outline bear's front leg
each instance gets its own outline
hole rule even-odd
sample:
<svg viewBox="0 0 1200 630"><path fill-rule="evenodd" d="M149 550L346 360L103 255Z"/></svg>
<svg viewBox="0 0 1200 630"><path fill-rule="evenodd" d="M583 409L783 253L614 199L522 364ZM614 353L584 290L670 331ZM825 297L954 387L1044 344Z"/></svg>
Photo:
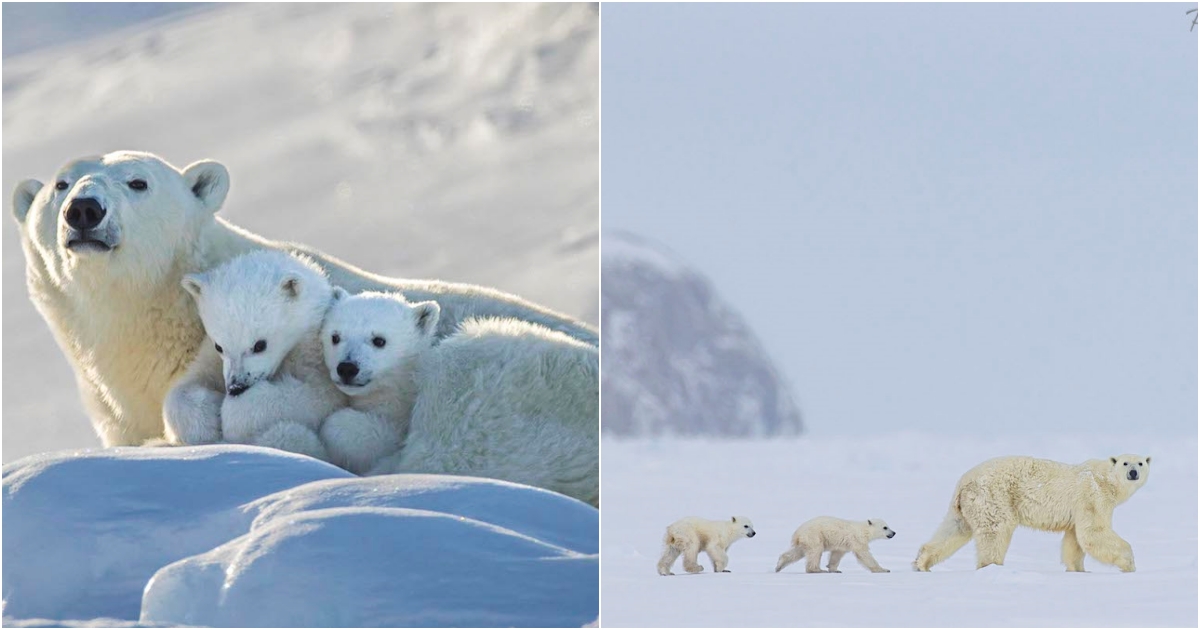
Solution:
<svg viewBox="0 0 1200 630"><path fill-rule="evenodd" d="M385 456L400 449L401 437L398 429L395 424L378 415L345 408L335 412L328 417L321 426L320 437L329 453L331 462L357 475L363 475L372 469L373 465Z"/></svg>
<svg viewBox="0 0 1200 630"><path fill-rule="evenodd" d="M288 374L274 379L262 379L237 396L226 396L221 408L222 429L226 440L236 443L249 444L260 434L273 425L283 422L293 422L315 430L327 414L324 410L325 405L317 399L311 387Z"/></svg>
<svg viewBox="0 0 1200 630"><path fill-rule="evenodd" d="M879 573L890 572L889 570L881 567L868 549L864 548L854 551L857 560L865 567L874 573Z"/></svg>
<svg viewBox="0 0 1200 630"><path fill-rule="evenodd" d="M166 441L172 444L185 445L212 444L222 440L221 423L221 410L224 397L223 393L212 390L199 383L181 382L169 391L164 401L163 416Z"/></svg>
<svg viewBox="0 0 1200 630"><path fill-rule="evenodd" d="M714 543L710 543L704 550L713 562L714 570L715 573L727 572L728 557L724 549L721 548L719 544Z"/></svg>

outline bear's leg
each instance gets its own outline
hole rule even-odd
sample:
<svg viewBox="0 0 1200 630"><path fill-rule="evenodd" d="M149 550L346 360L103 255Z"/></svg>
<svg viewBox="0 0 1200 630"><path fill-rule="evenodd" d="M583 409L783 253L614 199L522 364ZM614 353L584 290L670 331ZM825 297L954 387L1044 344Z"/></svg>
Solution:
<svg viewBox="0 0 1200 630"><path fill-rule="evenodd" d="M1084 572L1084 552L1079 543L1076 536L1075 529L1072 527L1067 529L1064 535L1062 543L1062 561L1068 572Z"/></svg>
<svg viewBox="0 0 1200 630"><path fill-rule="evenodd" d="M932 539L920 548L918 557L913 564L914 570L927 572L933 566L950 557L970 541L972 537L972 532L970 527L957 509L952 507L935 534Z"/></svg>
<svg viewBox="0 0 1200 630"><path fill-rule="evenodd" d="M662 556L659 561L657 566L658 574L663 576L674 575L670 569L673 564L679 556L682 551L669 544L665 544Z"/></svg>
<svg viewBox="0 0 1200 630"><path fill-rule="evenodd" d="M820 568L821 557L824 552L822 548L809 548L806 557L806 573L815 573L826 572Z"/></svg>
<svg viewBox="0 0 1200 630"><path fill-rule="evenodd" d="M845 551L835 551L830 552L829 560L827 566L828 572L833 573L842 573L838 568L842 559L846 553Z"/></svg>
<svg viewBox="0 0 1200 630"><path fill-rule="evenodd" d="M166 441L174 444L185 445L207 444L219 442L222 438L221 425L221 406L225 397L222 392L215 391L197 383L180 383L171 389L164 400L163 415Z"/></svg>
<svg viewBox="0 0 1200 630"><path fill-rule="evenodd" d="M684 545L683 554L684 558L683 562L685 570L689 573L699 573L703 571L703 567L698 562L698 557L701 547L699 540L691 539L683 541Z"/></svg>
<svg viewBox="0 0 1200 630"><path fill-rule="evenodd" d="M252 445L267 447L308 456L328 462L328 455L315 431L304 425L290 422L281 422L270 427L251 441Z"/></svg>
<svg viewBox="0 0 1200 630"><path fill-rule="evenodd" d="M985 529L976 529L975 534L975 539L977 555L977 570L993 564L1002 566L1016 526L1010 525L998 524Z"/></svg>
<svg viewBox="0 0 1200 630"><path fill-rule="evenodd" d="M727 570L728 562L728 557L724 549L723 550L717 542L711 542L706 546L705 551L713 562L714 572L718 573L723 572L730 572Z"/></svg>
<svg viewBox="0 0 1200 630"><path fill-rule="evenodd" d="M805 547L797 545L784 552L779 558L775 571L778 572L801 559L805 556Z"/></svg>
<svg viewBox="0 0 1200 630"><path fill-rule="evenodd" d="M1082 526L1077 524L1076 535L1083 550L1097 560L1103 563L1116 566L1123 572L1135 572L1135 567L1132 549L1128 542L1119 537L1108 527L1101 525L1092 525Z"/></svg>
<svg viewBox="0 0 1200 630"><path fill-rule="evenodd" d="M336 411L325 420L320 429L320 437L328 451L331 462L357 475L362 475L368 472L374 464L387 455L399 451L401 444L401 436L398 428L391 422L380 416L361 412L354 409L347 408Z"/></svg>
<svg viewBox="0 0 1200 630"><path fill-rule="evenodd" d="M889 570L881 567L865 545L862 548L853 550L856 558L862 565L874 573L890 572Z"/></svg>

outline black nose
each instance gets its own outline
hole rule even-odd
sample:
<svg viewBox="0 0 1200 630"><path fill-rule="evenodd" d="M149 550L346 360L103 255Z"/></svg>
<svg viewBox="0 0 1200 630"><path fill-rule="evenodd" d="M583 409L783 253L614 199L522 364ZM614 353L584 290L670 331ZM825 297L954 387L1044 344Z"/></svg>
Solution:
<svg viewBox="0 0 1200 630"><path fill-rule="evenodd" d="M248 386L241 384L235 384L229 386L227 391L228 395L235 397L245 392L248 388Z"/></svg>
<svg viewBox="0 0 1200 630"><path fill-rule="evenodd" d="M887 536L889 539L895 536L896 535L894 531L893 532L889 532L888 536Z"/></svg>
<svg viewBox="0 0 1200 630"><path fill-rule="evenodd" d="M356 376L359 372L358 366L351 362L345 361L338 364L336 370L338 375L344 380L349 380Z"/></svg>
<svg viewBox="0 0 1200 630"><path fill-rule="evenodd" d="M1134 470L1130 470L1128 474L1128 479L1133 480L1137 480L1139 476L1139 475L1136 469Z"/></svg>
<svg viewBox="0 0 1200 630"><path fill-rule="evenodd" d="M64 217L68 226L80 231L86 231L97 227L106 215L106 211L95 198L76 198L69 203L65 211Z"/></svg>
<svg viewBox="0 0 1200 630"><path fill-rule="evenodd" d="M748 537L754 537L756 534L756 532L752 531L748 534Z"/></svg>

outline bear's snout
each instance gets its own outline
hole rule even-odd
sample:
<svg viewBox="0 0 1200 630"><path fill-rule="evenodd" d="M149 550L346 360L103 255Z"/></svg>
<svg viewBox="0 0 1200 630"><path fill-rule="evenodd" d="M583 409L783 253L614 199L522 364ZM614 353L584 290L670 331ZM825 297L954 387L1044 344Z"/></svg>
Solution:
<svg viewBox="0 0 1200 630"><path fill-rule="evenodd" d="M752 531L748 533L748 537L754 537L756 534L756 532Z"/></svg>
<svg viewBox="0 0 1200 630"><path fill-rule="evenodd" d="M228 395L235 397L243 393L250 388L248 386L243 384L237 383L229 386L227 390Z"/></svg>
<svg viewBox="0 0 1200 630"><path fill-rule="evenodd" d="M343 361L338 364L336 368L337 373L343 381L348 383L359 374L359 369L357 365L351 362Z"/></svg>
<svg viewBox="0 0 1200 630"><path fill-rule="evenodd" d="M887 534L887 538L893 538L896 534L896 532L892 531L891 531Z"/></svg>
<svg viewBox="0 0 1200 630"><path fill-rule="evenodd" d="M72 228L81 232L86 232L96 228L102 222L106 215L106 210L97 199L89 197L73 199L67 206L64 212L64 218L67 225Z"/></svg>
<svg viewBox="0 0 1200 630"><path fill-rule="evenodd" d="M1137 480L1139 477L1139 472L1135 469L1131 469L1126 476L1130 480Z"/></svg>

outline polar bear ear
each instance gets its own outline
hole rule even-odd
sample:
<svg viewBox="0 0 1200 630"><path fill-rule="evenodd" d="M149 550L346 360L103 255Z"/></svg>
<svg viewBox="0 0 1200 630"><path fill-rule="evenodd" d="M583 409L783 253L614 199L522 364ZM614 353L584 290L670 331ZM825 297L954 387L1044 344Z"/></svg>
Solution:
<svg viewBox="0 0 1200 630"><path fill-rule="evenodd" d="M736 516L732 516L734 517L731 517L731 521L734 523L738 522L737 521L737 517Z"/></svg>
<svg viewBox="0 0 1200 630"><path fill-rule="evenodd" d="M1117 462L1117 457L1110 457L1111 463L1115 465Z"/></svg>
<svg viewBox="0 0 1200 630"><path fill-rule="evenodd" d="M1150 456L1146 456L1145 460L1147 464L1151 463L1151 458Z"/></svg>
<svg viewBox="0 0 1200 630"><path fill-rule="evenodd" d="M229 191L229 175L227 169L218 162L210 160L202 160L193 163L185 168L182 173L186 183L191 192L200 202L203 208L214 214L220 209Z"/></svg>
<svg viewBox="0 0 1200 630"><path fill-rule="evenodd" d="M30 209L37 194L43 188L43 184L39 181L34 179L26 179L18 184L13 195L13 213L18 223L23 223Z"/></svg>
<svg viewBox="0 0 1200 630"><path fill-rule="evenodd" d="M434 301L428 301L415 304L413 306L417 329L423 334L430 335L436 331L438 322L440 318L440 305Z"/></svg>
<svg viewBox="0 0 1200 630"><path fill-rule="evenodd" d="M345 299L349 295L347 291L343 288L339 286L334 286L332 293L332 301L339 301Z"/></svg>
<svg viewBox="0 0 1200 630"><path fill-rule="evenodd" d="M196 299L200 298L204 284L208 281L202 274L187 274L182 279L181 283L184 289Z"/></svg>
<svg viewBox="0 0 1200 630"><path fill-rule="evenodd" d="M287 299L294 300L300 296L302 289L302 279L297 275L289 274L280 282L280 288Z"/></svg>
<svg viewBox="0 0 1200 630"><path fill-rule="evenodd" d="M869 520L867 522L868 526L873 526L873 523L871 519L867 519Z"/></svg>

